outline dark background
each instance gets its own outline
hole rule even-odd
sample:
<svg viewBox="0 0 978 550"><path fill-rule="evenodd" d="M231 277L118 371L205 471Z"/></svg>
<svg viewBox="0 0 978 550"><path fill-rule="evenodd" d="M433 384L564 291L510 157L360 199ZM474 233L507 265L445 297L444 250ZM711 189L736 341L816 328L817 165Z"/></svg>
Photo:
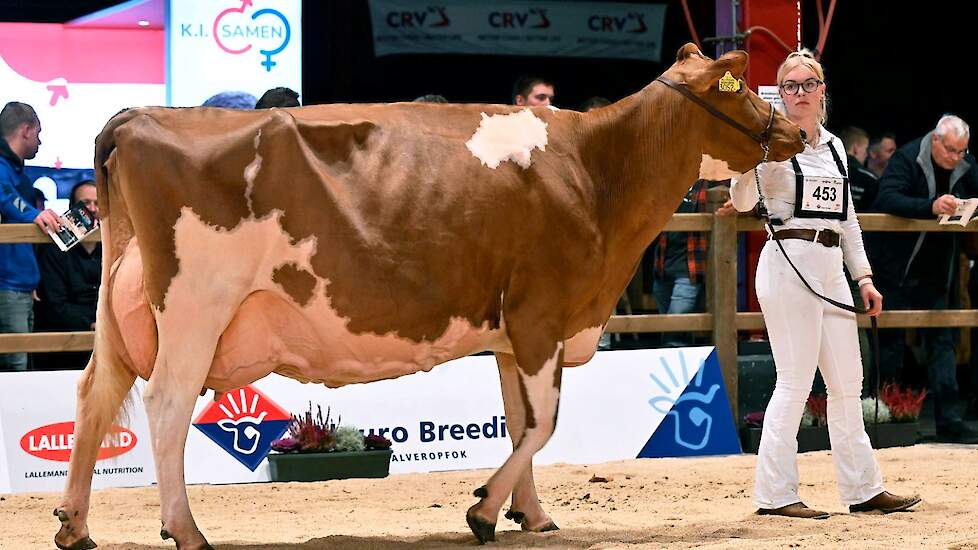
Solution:
<svg viewBox="0 0 978 550"><path fill-rule="evenodd" d="M369 15L366 0L311 0L303 2L303 99L305 103L399 101L435 92L457 102L508 102L512 83L522 73L543 73L557 81L557 106L573 109L590 96L599 95L616 100L643 87L671 63L675 50L691 39L679 1L635 2L667 4L662 64L626 60L453 55L408 55L373 58ZM969 2L944 3L907 3L879 0L838 0L823 58L831 98L830 130L851 124L861 126L873 134L894 130L900 144L927 133L945 111L958 114L971 124L978 120L975 103L976 89L972 79L975 30ZM40 1L0 0L0 19L8 21L63 22L107 6L118 4L118 0L54 0ZM699 38L715 35L714 1L692 0L688 1ZM803 0L803 44L813 48L817 39L816 2Z"/></svg>

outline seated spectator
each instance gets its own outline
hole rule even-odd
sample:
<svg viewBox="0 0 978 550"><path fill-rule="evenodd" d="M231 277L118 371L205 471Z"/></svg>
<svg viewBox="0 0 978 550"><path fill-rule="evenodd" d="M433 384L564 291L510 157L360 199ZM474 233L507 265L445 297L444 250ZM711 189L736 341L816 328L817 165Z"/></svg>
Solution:
<svg viewBox="0 0 978 550"><path fill-rule="evenodd" d="M874 206L875 211L911 218L936 220L941 214L954 214L959 198L978 198L978 164L968 151L970 127L958 116L944 115L934 130L900 148L891 158L884 174ZM873 267L875 284L883 296L887 309L916 309L939 310L948 309L950 291L960 244L955 233L946 232L906 233L889 233L884 240L874 240L869 252ZM970 443L978 442L978 434L962 422L956 375L956 328L941 327L920 330L926 352L929 389L933 399L938 441ZM904 356L904 330L880 330L880 360L884 380L900 374Z"/></svg>
<svg viewBox="0 0 978 550"><path fill-rule="evenodd" d="M519 78L514 84L512 94L512 101L514 105L521 106L551 106L555 96L555 87L553 83L547 79L539 76L527 75Z"/></svg>
<svg viewBox="0 0 978 550"><path fill-rule="evenodd" d="M598 96L594 96L585 101L581 106L579 110L582 112L586 112L606 106L611 105L611 102L607 99L603 97Z"/></svg>
<svg viewBox="0 0 978 550"><path fill-rule="evenodd" d="M85 331L94 330L97 299L100 284L102 251L100 242L87 239L65 252L53 245L41 246L38 257L41 279L38 291L39 301L35 304L36 324L37 331ZM85 368L91 352L34 353L34 370L49 370ZM89 180L78 183L72 190L70 204L84 203L91 212L98 214L95 182Z"/></svg>
<svg viewBox="0 0 978 550"><path fill-rule="evenodd" d="M840 132L839 136L845 146L848 157L848 163L847 167L852 201L856 212L869 212L878 190L878 177L864 166L868 152L869 136L862 128L850 126L845 128Z"/></svg>
<svg viewBox="0 0 978 550"><path fill-rule="evenodd" d="M275 107L281 108L300 107L299 94L290 88L284 87L277 87L268 90L260 97L254 106L255 109L265 109Z"/></svg>
<svg viewBox="0 0 978 550"><path fill-rule="evenodd" d="M881 137L871 141L868 150L867 168L877 176L877 178L881 178L890 159L897 149L896 139L894 134L890 133L884 133Z"/></svg>
<svg viewBox="0 0 978 550"><path fill-rule="evenodd" d="M246 92L234 91L226 91L214 95L207 99L202 105L204 107L212 107L247 110L255 108L257 100L254 96Z"/></svg>

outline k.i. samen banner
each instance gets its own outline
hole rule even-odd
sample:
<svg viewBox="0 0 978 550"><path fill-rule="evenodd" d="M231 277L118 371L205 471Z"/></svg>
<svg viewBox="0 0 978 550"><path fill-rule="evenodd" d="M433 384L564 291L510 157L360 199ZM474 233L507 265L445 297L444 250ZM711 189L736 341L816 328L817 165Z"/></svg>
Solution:
<svg viewBox="0 0 978 550"><path fill-rule="evenodd" d="M436 2L421 0L370 0L375 55L410 54L472 54L614 58L660 61L661 45L666 6L621 3L528 1L489 2L482 0L447 0Z"/></svg>
<svg viewBox="0 0 978 550"><path fill-rule="evenodd" d="M186 444L186 478L188 483L239 483L269 480L267 457L271 442L286 432L289 415L307 410L311 402L329 410L332 419L393 440L391 474L499 467L511 452L495 360L490 356L471 356L437 366L433 370L395 379L330 389L273 375L214 399L211 391L198 399ZM552 439L534 460L538 465L558 462L584 464L643 457L737 454L740 450L715 351L705 348L600 352L588 365L565 369L557 429ZM73 441L77 371L0 373L0 492L59 491L63 487ZM150 485L155 479L147 420L137 390L128 424L114 427L103 442L95 472L95 487Z"/></svg>

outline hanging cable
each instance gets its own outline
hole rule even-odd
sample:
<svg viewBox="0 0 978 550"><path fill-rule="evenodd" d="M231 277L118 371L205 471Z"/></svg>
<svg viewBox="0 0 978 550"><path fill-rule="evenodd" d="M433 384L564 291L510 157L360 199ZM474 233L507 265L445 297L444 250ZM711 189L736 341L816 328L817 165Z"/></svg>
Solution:
<svg viewBox="0 0 978 550"><path fill-rule="evenodd" d="M686 20L692 39L701 52L703 49L697 33L693 24L692 18L689 9L688 5L687 0L681 0L681 2L685 15Z"/></svg>
<svg viewBox="0 0 978 550"><path fill-rule="evenodd" d="M819 38L814 52L816 60L820 60L821 56L823 52L833 17L836 3L836 0L831 0L829 6L824 28L820 30Z"/></svg>
<svg viewBox="0 0 978 550"><path fill-rule="evenodd" d="M766 27L760 26L752 26L744 31L745 39L748 41L754 32L760 32L767 35L779 45L788 53L795 51L794 49L789 46L775 33Z"/></svg>

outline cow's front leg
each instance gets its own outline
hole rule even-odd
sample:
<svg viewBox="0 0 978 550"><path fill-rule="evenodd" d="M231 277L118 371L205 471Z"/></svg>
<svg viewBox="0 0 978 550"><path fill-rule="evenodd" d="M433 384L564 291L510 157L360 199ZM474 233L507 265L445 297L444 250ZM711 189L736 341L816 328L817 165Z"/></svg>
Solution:
<svg viewBox="0 0 978 550"><path fill-rule="evenodd" d="M495 525L500 509L524 474L531 466L533 455L543 447L549 439L555 427L559 398L563 344L559 341L550 348L550 354L540 353L540 346L528 345L523 353L514 341L517 365L517 384L524 407L526 420L522 436L510 456L499 470L493 475L485 486L478 489L475 494L482 499L467 511L467 522L481 544L495 539Z"/></svg>
<svg viewBox="0 0 978 550"><path fill-rule="evenodd" d="M511 506L505 517L521 525L522 530L537 532L556 530L557 527L541 505L537 493L533 477L532 459L530 465L521 474L513 490ZM514 356L497 352L496 357L499 370L501 386L509 435L515 450L525 431L526 413L520 391L518 367Z"/></svg>
<svg viewBox="0 0 978 550"><path fill-rule="evenodd" d="M217 335L204 336L200 327L186 327L183 331L164 330L161 326L159 351L153 372L143 394L151 432L160 498L162 527L160 534L163 539L174 539L178 550L213 550L195 524L189 505L184 476L184 456L186 440L195 403L210 367L217 341ZM172 333L182 334L177 338L167 337Z"/></svg>

